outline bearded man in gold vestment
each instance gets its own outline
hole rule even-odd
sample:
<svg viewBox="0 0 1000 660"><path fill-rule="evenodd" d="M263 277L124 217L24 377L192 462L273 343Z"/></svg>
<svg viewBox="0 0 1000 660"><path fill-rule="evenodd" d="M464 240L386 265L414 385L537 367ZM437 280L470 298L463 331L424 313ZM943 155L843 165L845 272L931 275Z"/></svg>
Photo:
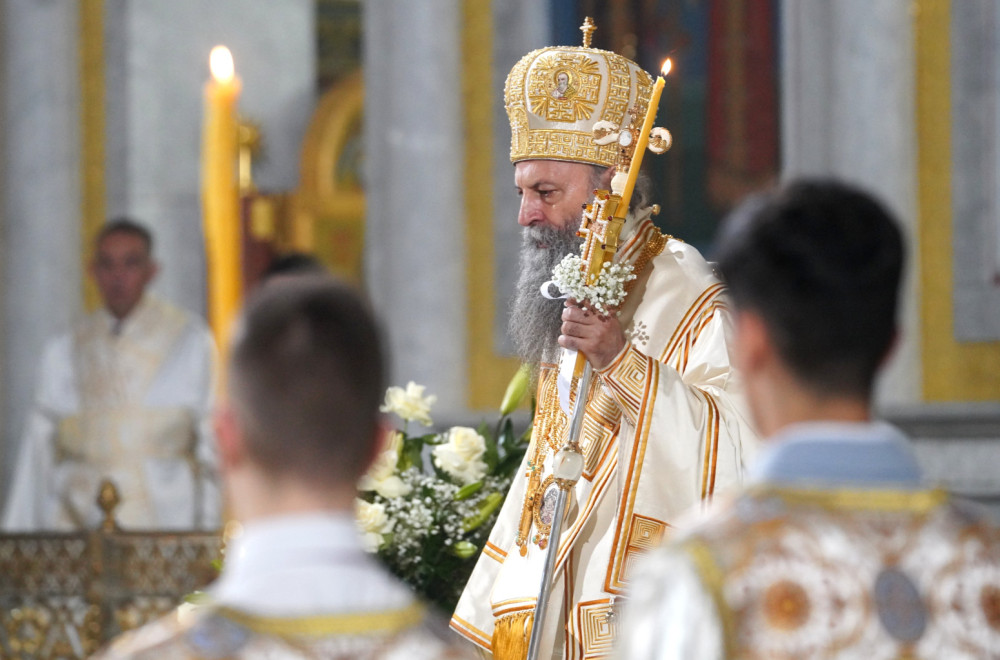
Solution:
<svg viewBox="0 0 1000 660"><path fill-rule="evenodd" d="M525 657L547 551L556 552L555 576L544 624L543 657L598 658L609 654L617 630L616 601L627 591L637 557L658 544L685 511L707 505L718 492L738 485L756 437L747 422L738 381L731 366L729 340L731 323L725 289L697 250L660 232L651 219L654 212L643 194L636 194L622 233L616 262L632 265L636 276L618 313L604 316L575 303L544 299L539 290L565 255L579 252L581 208L598 188L607 190L619 152L617 143L595 143L595 125L622 127L635 115L643 118L652 92L652 78L630 60L610 52L589 48L560 47L537 50L523 57L509 74L504 95L512 130L511 158L521 203L518 221L523 228L520 273L510 328L523 360L538 366L537 411L528 453L453 617L451 627L497 659ZM581 444L585 461L583 475L570 494L560 539L550 539L552 501L556 490L552 473L553 454L566 442L567 422L558 387L560 347L583 352L597 374L587 394ZM572 80L573 94L558 93L559 80Z"/></svg>

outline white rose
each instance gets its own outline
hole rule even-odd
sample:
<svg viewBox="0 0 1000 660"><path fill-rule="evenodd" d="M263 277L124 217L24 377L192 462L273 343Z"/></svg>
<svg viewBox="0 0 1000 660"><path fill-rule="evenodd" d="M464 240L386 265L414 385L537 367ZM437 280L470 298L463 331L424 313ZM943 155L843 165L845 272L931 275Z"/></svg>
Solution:
<svg viewBox="0 0 1000 660"><path fill-rule="evenodd" d="M486 476L487 464L481 460L485 450L485 440L474 429L466 427L454 427L446 435L446 443L435 446L432 452L435 465L457 480L464 484L474 483Z"/></svg>
<svg viewBox="0 0 1000 660"><path fill-rule="evenodd" d="M431 406L436 402L437 397L433 395L423 396L425 387L410 381L405 389L395 386L387 388L384 405L380 407L381 412L394 413L406 421L417 421L425 426L431 426L433 423L429 415Z"/></svg>
<svg viewBox="0 0 1000 660"><path fill-rule="evenodd" d="M360 534L362 543L366 551L375 552L383 544L383 535L392 531L393 523L387 516L384 506L379 503L370 503L360 499L355 499L356 521Z"/></svg>
<svg viewBox="0 0 1000 660"><path fill-rule="evenodd" d="M367 473L361 477L357 487L362 491L374 491L385 498L390 499L408 494L412 489L396 473L400 450L402 446L402 433L395 432L392 436L385 450L381 452Z"/></svg>

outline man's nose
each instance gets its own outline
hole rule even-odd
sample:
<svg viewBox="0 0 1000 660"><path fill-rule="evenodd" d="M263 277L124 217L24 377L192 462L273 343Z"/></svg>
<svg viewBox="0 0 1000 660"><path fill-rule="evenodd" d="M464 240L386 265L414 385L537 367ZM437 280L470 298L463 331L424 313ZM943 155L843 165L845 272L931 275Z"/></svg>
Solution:
<svg viewBox="0 0 1000 660"><path fill-rule="evenodd" d="M536 224L544 219L543 215L538 204L532 200L525 194L521 199L518 218L518 224L523 227L528 227Z"/></svg>

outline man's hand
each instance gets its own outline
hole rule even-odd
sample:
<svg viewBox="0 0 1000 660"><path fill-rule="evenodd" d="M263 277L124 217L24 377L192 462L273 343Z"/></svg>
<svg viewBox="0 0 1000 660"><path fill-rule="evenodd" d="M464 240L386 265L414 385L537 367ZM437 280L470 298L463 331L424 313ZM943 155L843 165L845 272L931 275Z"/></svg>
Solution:
<svg viewBox="0 0 1000 660"><path fill-rule="evenodd" d="M576 301L571 299L566 302L562 315L561 334L557 342L564 348L581 351L591 363L594 369L599 370L607 366L625 345L626 339L620 323L616 316L603 316L588 308L582 306Z"/></svg>

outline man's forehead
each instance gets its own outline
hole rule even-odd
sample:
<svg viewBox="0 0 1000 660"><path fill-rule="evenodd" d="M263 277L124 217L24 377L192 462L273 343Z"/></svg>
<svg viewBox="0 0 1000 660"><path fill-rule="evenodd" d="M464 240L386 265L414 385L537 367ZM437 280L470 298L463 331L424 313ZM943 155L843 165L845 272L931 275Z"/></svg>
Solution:
<svg viewBox="0 0 1000 660"><path fill-rule="evenodd" d="M148 246L142 236L130 232L120 231L116 231L108 234L101 238L96 248L97 253L101 255L107 255L113 253L124 253L141 252L144 256L149 254Z"/></svg>
<svg viewBox="0 0 1000 660"><path fill-rule="evenodd" d="M515 164L515 172L514 177L516 185L523 188L531 187L543 183L564 184L581 179L589 179L592 167L586 163L540 159L522 160Z"/></svg>

